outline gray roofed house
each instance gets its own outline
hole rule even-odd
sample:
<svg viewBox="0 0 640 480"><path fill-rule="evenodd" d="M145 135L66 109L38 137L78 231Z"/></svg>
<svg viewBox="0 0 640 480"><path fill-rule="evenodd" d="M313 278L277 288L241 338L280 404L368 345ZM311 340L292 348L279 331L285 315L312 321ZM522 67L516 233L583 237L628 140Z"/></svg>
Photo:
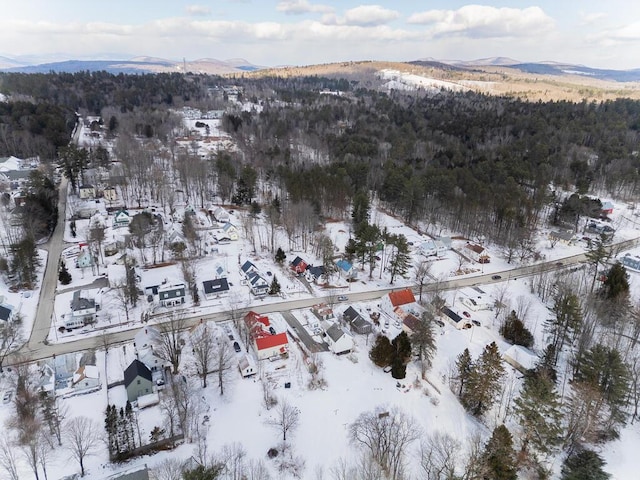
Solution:
<svg viewBox="0 0 640 480"><path fill-rule="evenodd" d="M10 305L6 304L0 304L0 320L2 320L6 322L10 322L13 318L14 307Z"/></svg>
<svg viewBox="0 0 640 480"><path fill-rule="evenodd" d="M371 333L372 329L372 324L365 319L354 307L350 306L345 311L343 314L343 319L349 323L352 330L359 334L367 334Z"/></svg>
<svg viewBox="0 0 640 480"><path fill-rule="evenodd" d="M250 286L251 292L255 295L266 295L268 291L269 287L268 283L260 274L253 272L248 275L248 281Z"/></svg>
<svg viewBox="0 0 640 480"><path fill-rule="evenodd" d="M459 315L447 307L442 308L442 312L453 325L458 329L469 328L472 326L471 322L463 318Z"/></svg>
<svg viewBox="0 0 640 480"><path fill-rule="evenodd" d="M96 313L96 306L95 299L86 297L83 290L78 290L74 291L73 296L71 303L72 316L83 316L92 314Z"/></svg>
<svg viewBox="0 0 640 480"><path fill-rule="evenodd" d="M203 281L203 289L205 298L209 299L216 298L229 292L229 286L228 282L226 278L220 278L216 279Z"/></svg>
<svg viewBox="0 0 640 480"><path fill-rule="evenodd" d="M127 392L127 397L130 402L136 401L139 397L153 393L152 373L146 365L137 359L136 359L124 370L124 385Z"/></svg>
<svg viewBox="0 0 640 480"><path fill-rule="evenodd" d="M247 278L250 273L254 272L258 272L257 268L251 261L247 260L242 264L241 269L242 272Z"/></svg>
<svg viewBox="0 0 640 480"><path fill-rule="evenodd" d="M186 290L186 286L182 283L176 284L167 284L159 286L157 290L158 291L159 301L161 305L167 307L171 307L185 303Z"/></svg>
<svg viewBox="0 0 640 480"><path fill-rule="evenodd" d="M353 338L343 330L334 322L326 331L327 337L326 337L329 348L334 354L342 354L350 352L353 347Z"/></svg>

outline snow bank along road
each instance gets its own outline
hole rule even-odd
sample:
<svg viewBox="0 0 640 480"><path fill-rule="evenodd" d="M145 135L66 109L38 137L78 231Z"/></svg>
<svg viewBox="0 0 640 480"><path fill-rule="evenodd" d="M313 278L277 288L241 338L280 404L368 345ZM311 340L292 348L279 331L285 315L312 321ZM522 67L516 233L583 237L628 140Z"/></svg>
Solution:
<svg viewBox="0 0 640 480"><path fill-rule="evenodd" d="M104 348L105 344L111 345L132 341L140 326L136 327L129 330L82 338L63 343L45 345L41 339L32 337L26 346L19 351L19 355L8 358L7 365L19 362L40 360L52 356L95 348ZM437 290L450 290L468 286L496 283L533 275L543 272L561 269L587 261L586 253L580 254L539 264L526 266L504 271L448 280L436 284L425 284L422 293ZM335 300L335 294L322 297L315 297L307 299L290 300L249 307L258 313L265 314L307 308L322 301L330 302ZM190 308L185 310L185 328L189 328L202 321L228 321L231 317L231 312L225 311L202 315ZM399 288L385 288L364 292L350 293L346 295L349 302L355 302L375 300ZM53 290L45 296L43 287L36 318L47 321L50 326ZM612 251L621 251L640 246L640 237L616 243L610 247ZM54 264L50 258L48 262L47 273L52 270L57 280L57 259ZM35 321L33 332L40 331L49 332L48 327L44 330L37 329ZM153 324L162 324L162 317L159 317ZM495 280L491 278L497 275L502 278ZM56 251L58 259L61 252ZM50 269L51 264L56 268Z"/></svg>

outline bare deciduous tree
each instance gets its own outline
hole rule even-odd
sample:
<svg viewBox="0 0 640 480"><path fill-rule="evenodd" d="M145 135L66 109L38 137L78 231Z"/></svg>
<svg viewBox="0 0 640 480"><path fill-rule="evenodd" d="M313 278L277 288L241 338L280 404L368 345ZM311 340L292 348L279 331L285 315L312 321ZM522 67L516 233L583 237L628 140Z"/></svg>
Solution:
<svg viewBox="0 0 640 480"><path fill-rule="evenodd" d="M219 387L220 395L224 395L224 389L230 379L230 373L234 365L234 361L235 357L234 352L229 343L223 338L218 337L217 347L215 355L215 365L217 369L218 387Z"/></svg>
<svg viewBox="0 0 640 480"><path fill-rule="evenodd" d="M17 465L17 460L15 447L12 444L10 439L5 433L0 439L0 467L6 474L8 480L19 480Z"/></svg>
<svg viewBox="0 0 640 480"><path fill-rule="evenodd" d="M216 348L216 339L213 330L205 323L199 325L189 338L192 346L192 353L198 373L202 380L203 389L207 387L207 377L215 358Z"/></svg>
<svg viewBox="0 0 640 480"><path fill-rule="evenodd" d="M151 480L182 480L183 476L183 462L180 461L173 458L169 458L162 461L149 471L150 477Z"/></svg>
<svg viewBox="0 0 640 480"><path fill-rule="evenodd" d="M300 410L296 407L292 405L286 400L280 400L274 412L274 416L268 419L265 423L268 425L279 431L282 435L284 443L287 439L287 434L292 433L298 427L300 419Z"/></svg>
<svg viewBox="0 0 640 480"><path fill-rule="evenodd" d="M423 260L416 267L414 273L414 278L417 285L419 289L419 303L423 302L422 301L422 296L424 287L427 282L427 280L430 276L430 271L433 263Z"/></svg>
<svg viewBox="0 0 640 480"><path fill-rule="evenodd" d="M21 339L22 339L20 326L16 320L9 322L4 322L4 325L0 325L0 372L3 372L3 365L5 360L8 355L17 350L21 343Z"/></svg>
<svg viewBox="0 0 640 480"><path fill-rule="evenodd" d="M185 327L185 319L183 314L178 312L171 312L167 320L160 325L161 339L161 343L157 351L159 357L168 362L172 365L172 373L177 375L183 347L184 346L183 331Z"/></svg>
<svg viewBox="0 0 640 480"><path fill-rule="evenodd" d="M426 436L421 443L420 450L420 464L421 470L425 476L425 480L446 480L455 478L456 466L459 460L458 455L460 448L460 442L455 439L445 432L437 431L434 433Z"/></svg>
<svg viewBox="0 0 640 480"><path fill-rule="evenodd" d="M81 469L81 476L85 475L84 461L88 455L92 455L98 446L100 441L97 424L89 418L80 416L73 418L67 422L64 435L66 442L66 446L73 458L77 460Z"/></svg>
<svg viewBox="0 0 640 480"><path fill-rule="evenodd" d="M378 407L375 411L361 413L353 424L349 425L349 436L351 441L370 455L385 471L392 480L401 478L404 467L404 457L411 444L419 438L421 431L414 420L397 407L392 407L388 409L384 407Z"/></svg>

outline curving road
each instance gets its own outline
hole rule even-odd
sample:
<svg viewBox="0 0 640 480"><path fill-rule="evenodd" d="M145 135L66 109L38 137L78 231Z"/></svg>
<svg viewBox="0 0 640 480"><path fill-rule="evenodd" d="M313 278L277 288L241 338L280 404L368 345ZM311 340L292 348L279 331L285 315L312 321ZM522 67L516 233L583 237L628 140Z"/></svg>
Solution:
<svg viewBox="0 0 640 480"><path fill-rule="evenodd" d="M65 246L64 235L67 195L67 179L62 179L59 190L58 221L55 229L47 243L40 247L49 251L40 293L38 308L29 340L18 352L7 359L7 365L18 362L34 361L57 355L95 348L104 348L105 344L111 345L131 341L139 328L139 324L129 330L109 333L105 331L102 335L80 338L63 343L47 344L46 339L51 327L55 294L57 284L59 258ZM533 275L543 272L561 269L588 260L585 253L558 260L470 277L454 278L436 284L432 283L423 286L423 293L438 290L450 290L468 286L485 285ZM262 314L281 312L310 307L322 301L329 303L335 302L335 295L331 294L324 297L282 301L254 306L250 309ZM186 329L203 320L210 321L224 321L232 318L231 313L226 311L204 314L190 308L184 310L192 314L185 319ZM389 292L405 287L393 287L346 294L347 300L352 302L376 300ZM609 248L611 252L627 250L640 245L640 237L616 243ZM151 323L163 323L161 316ZM418 287L413 288L417 294Z"/></svg>

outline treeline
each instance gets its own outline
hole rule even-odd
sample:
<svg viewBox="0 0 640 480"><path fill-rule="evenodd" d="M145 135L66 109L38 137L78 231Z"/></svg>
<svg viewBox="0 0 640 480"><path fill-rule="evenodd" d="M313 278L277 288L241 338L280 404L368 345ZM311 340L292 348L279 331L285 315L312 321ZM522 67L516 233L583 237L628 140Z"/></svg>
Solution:
<svg viewBox="0 0 640 480"><path fill-rule="evenodd" d="M38 103L26 101L16 101L12 102L0 102L0 157L13 155L20 158L27 158L39 156L43 159L54 159L58 148L68 143L76 118L72 109L45 101Z"/></svg>
<svg viewBox="0 0 640 480"><path fill-rule="evenodd" d="M168 73L133 75L120 74L116 75L105 72L92 72L67 73L30 74L18 73L0 73L0 92L6 93L26 95L38 102L43 101L65 106L78 111L83 109L91 114L98 115L105 106L114 106L120 108L122 112L130 111L135 107L157 105L163 104L168 105L201 99L207 90L202 87L213 81L213 77L196 75L188 77L177 73Z"/></svg>
<svg viewBox="0 0 640 480"><path fill-rule="evenodd" d="M539 225L545 207L553 197L550 185L575 189L583 193L593 187L604 188L617 197L631 198L638 193L638 124L640 102L623 99L598 103L543 102L531 103L520 100L469 93L442 92L432 96L394 92L387 94L361 88L343 96L321 95L316 88L303 98L296 89L296 101L286 102L264 101L262 111L243 112L229 130L250 154L254 164L276 174L296 197L309 196L321 208L333 209L331 198L343 204L344 195L352 195L361 186L373 191L388 208L409 222L437 222L468 235L488 234L499 242L508 243L513 232L529 232ZM274 81L274 91L283 90L286 80ZM341 185L342 179L350 185L345 190ZM344 173L336 182L335 173Z"/></svg>

